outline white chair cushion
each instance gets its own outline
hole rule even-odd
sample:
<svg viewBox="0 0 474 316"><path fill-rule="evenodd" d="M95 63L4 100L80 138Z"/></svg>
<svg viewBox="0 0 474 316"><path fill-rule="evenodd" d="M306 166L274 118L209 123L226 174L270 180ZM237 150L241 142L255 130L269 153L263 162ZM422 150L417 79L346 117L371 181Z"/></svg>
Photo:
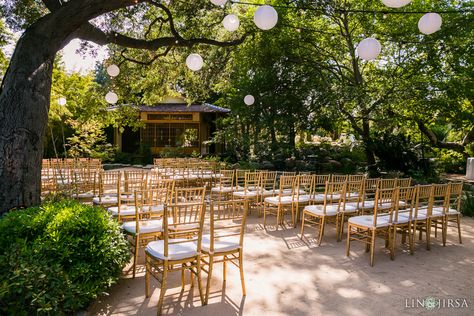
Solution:
<svg viewBox="0 0 474 316"><path fill-rule="evenodd" d="M341 203L340 212L350 213L353 212L357 212L358 210L358 203L356 202L350 202L345 204L345 208L343 203Z"/></svg>
<svg viewBox="0 0 474 316"><path fill-rule="evenodd" d="M92 201L94 205L95 204L100 205L107 204L105 205L112 204L117 204L118 202L118 200L116 196L110 196L106 195L108 196L104 196L99 199L99 197L94 197Z"/></svg>
<svg viewBox="0 0 474 316"><path fill-rule="evenodd" d="M373 209L375 205L375 201L373 200L367 200L362 203L359 203L359 209L363 209L365 210L369 209Z"/></svg>
<svg viewBox="0 0 474 316"><path fill-rule="evenodd" d="M157 219L159 220L152 220L140 221L139 223L139 227L140 233L145 233L162 232L163 230L162 219ZM136 221L128 221L130 222L125 222L122 226L123 229L127 232L132 234L136 234Z"/></svg>
<svg viewBox="0 0 474 316"><path fill-rule="evenodd" d="M211 188L211 191L214 192L228 193L233 191L236 189L233 187L215 187Z"/></svg>
<svg viewBox="0 0 474 316"><path fill-rule="evenodd" d="M417 215L415 219L415 210L413 210L412 215L412 220L425 220L427 218L426 213L427 212L421 212L423 211L419 210ZM399 219L400 221L401 217L409 218L410 217L409 213L402 212L404 213L399 213Z"/></svg>
<svg viewBox="0 0 474 316"><path fill-rule="evenodd" d="M282 196L281 199L277 196L273 197L266 197L264 200L266 203L278 205L279 204L285 205L292 204L293 200L291 196Z"/></svg>
<svg viewBox="0 0 474 316"><path fill-rule="evenodd" d="M135 215L136 214L134 206L121 205L120 210L120 215L125 216L131 215ZM114 206L116 207L110 207L106 210L109 212L114 216L118 216L119 212L118 211L118 206Z"/></svg>
<svg viewBox="0 0 474 316"><path fill-rule="evenodd" d="M164 210L164 205L154 205L150 206L142 206L140 211L142 212L155 213L162 213Z"/></svg>
<svg viewBox="0 0 474 316"><path fill-rule="evenodd" d="M82 192L84 193L79 193L75 195L78 198L87 199L95 197L93 196L95 195L91 192Z"/></svg>
<svg viewBox="0 0 474 316"><path fill-rule="evenodd" d="M456 215L461 213L456 210L457 209L449 208L446 213L446 214L451 215ZM443 211L443 207L434 207L433 209L433 213L437 212L438 213L442 213Z"/></svg>
<svg viewBox="0 0 474 316"><path fill-rule="evenodd" d="M325 216L323 215L331 216L335 216L339 212L337 204L331 204L326 206L326 213L324 213L324 206L322 205L309 205L304 208L304 211L319 216Z"/></svg>
<svg viewBox="0 0 474 316"><path fill-rule="evenodd" d="M168 225L169 230L174 231L180 231L193 230L199 228L199 224L198 223L194 223L173 225L173 221L172 218L169 218L168 222L169 226Z"/></svg>
<svg viewBox="0 0 474 316"><path fill-rule="evenodd" d="M255 197L257 196L257 192L251 191L237 191L239 192L235 192L234 191L233 196L240 197Z"/></svg>
<svg viewBox="0 0 474 316"><path fill-rule="evenodd" d="M374 227L373 223L374 219L374 216L370 215L365 215L361 216L355 216L348 219L349 223L369 228ZM376 227L385 227L389 226L389 217L385 215L383 215L377 217L377 223Z"/></svg>
<svg viewBox="0 0 474 316"><path fill-rule="evenodd" d="M239 240L239 236L230 236L228 237L214 238L214 253L225 252L236 250L240 248ZM210 251L210 235L203 235L202 240L201 246L202 250L209 253Z"/></svg>
<svg viewBox="0 0 474 316"><path fill-rule="evenodd" d="M276 194L278 194L276 190L265 190L261 192L261 195L269 197L268 196L278 195Z"/></svg>
<svg viewBox="0 0 474 316"><path fill-rule="evenodd" d="M441 207L437 207L439 208L433 208L432 211L431 217L441 217L445 214L443 214L443 208ZM418 215L424 216L425 219L428 215L428 210L427 208L423 208L418 210Z"/></svg>
<svg viewBox="0 0 474 316"><path fill-rule="evenodd" d="M164 240L159 240L150 242L146 247L146 251L151 255L156 258L163 260L167 259L170 260L180 260L193 257L197 255L197 244L193 241L186 241L186 239L170 239L169 242L184 241L180 243L173 243L168 245L168 256L169 257L165 258L164 253Z"/></svg>
<svg viewBox="0 0 474 316"><path fill-rule="evenodd" d="M133 194L122 194L120 198L121 198L121 201L128 202L133 202L135 199L135 195ZM136 196L139 198L141 198L141 195L139 194Z"/></svg>
<svg viewBox="0 0 474 316"><path fill-rule="evenodd" d="M315 194L315 195L311 197L311 201L317 202L320 203L324 202L325 196L324 194Z"/></svg>
<svg viewBox="0 0 474 316"><path fill-rule="evenodd" d="M307 194L302 194L298 196L297 195L297 199L299 203L306 203L310 201L310 198L311 196ZM295 198L296 200L296 197Z"/></svg>

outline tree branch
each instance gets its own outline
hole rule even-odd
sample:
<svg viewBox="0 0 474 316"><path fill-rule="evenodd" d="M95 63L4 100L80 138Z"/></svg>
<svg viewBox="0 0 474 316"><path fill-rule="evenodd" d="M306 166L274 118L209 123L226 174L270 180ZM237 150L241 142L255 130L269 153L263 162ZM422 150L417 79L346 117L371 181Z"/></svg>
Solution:
<svg viewBox="0 0 474 316"><path fill-rule="evenodd" d="M240 44L245 40L249 33L245 33L241 38L231 41L219 41L207 38L194 38L188 39L172 37L173 36L166 37L162 37L150 40L133 38L117 33L106 33L89 23L81 27L75 34L75 36L81 39L93 42L99 45L115 44L124 47L137 49L156 50L163 47L173 46L174 47L192 47L199 44L204 44L222 47L234 46Z"/></svg>
<svg viewBox="0 0 474 316"><path fill-rule="evenodd" d="M465 148L466 147L462 144L457 143L453 142L444 142L439 140L432 130L427 127L421 120L417 119L418 120L415 120L420 130L423 134L427 136L430 142L434 147L453 150L463 154L466 155ZM474 134L473 130L470 131Z"/></svg>
<svg viewBox="0 0 474 316"><path fill-rule="evenodd" d="M150 65L160 57L166 56L171 50L172 48L172 46L167 46L163 53L157 54L151 59L147 61L142 61L138 60L128 57L125 55L126 49L124 49L121 51L121 55L124 60L127 61L142 65L146 66ZM121 61L120 65L122 63Z"/></svg>

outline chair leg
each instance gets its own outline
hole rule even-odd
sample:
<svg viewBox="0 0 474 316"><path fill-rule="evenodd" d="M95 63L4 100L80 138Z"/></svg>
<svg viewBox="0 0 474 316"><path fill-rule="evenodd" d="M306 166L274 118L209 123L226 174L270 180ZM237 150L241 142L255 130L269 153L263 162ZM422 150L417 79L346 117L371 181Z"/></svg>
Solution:
<svg viewBox="0 0 474 316"><path fill-rule="evenodd" d="M226 282L227 267L227 263L226 261L227 257L225 256L224 255L223 268L223 281Z"/></svg>
<svg viewBox="0 0 474 316"><path fill-rule="evenodd" d="M134 251L133 266L133 276L131 277L135 278L136 272L136 267L138 258L139 244L139 237L137 234L135 237L135 247Z"/></svg>
<svg viewBox="0 0 474 316"><path fill-rule="evenodd" d="M145 292L146 298L149 298L150 296L150 269L151 269L150 265L148 261L146 261L145 268L146 268L145 275Z"/></svg>
<svg viewBox="0 0 474 316"><path fill-rule="evenodd" d="M322 239L324 233L325 221L325 217L320 217L319 220L320 220L319 231L319 236L318 245L321 245Z"/></svg>
<svg viewBox="0 0 474 316"><path fill-rule="evenodd" d="M280 223L280 221L281 205L278 205L277 212L277 220L276 225L276 229L277 231Z"/></svg>
<svg viewBox="0 0 474 316"><path fill-rule="evenodd" d="M346 256L349 257L350 253L350 239L351 227L349 223L348 226L347 235L346 252Z"/></svg>
<svg viewBox="0 0 474 316"><path fill-rule="evenodd" d="M263 223L265 229L266 227L266 203L264 203L263 212Z"/></svg>
<svg viewBox="0 0 474 316"><path fill-rule="evenodd" d="M375 230L376 229L372 230L371 238L370 251L370 264L373 268L374 264L375 244Z"/></svg>
<svg viewBox="0 0 474 316"><path fill-rule="evenodd" d="M162 308L167 285L168 266L168 262L166 261L164 261L163 274L162 279L160 293L158 304L158 308L157 315L161 315L162 313Z"/></svg>
<svg viewBox="0 0 474 316"><path fill-rule="evenodd" d="M185 264L182 265L181 273L181 277L182 289L186 288L185 287Z"/></svg>
<svg viewBox="0 0 474 316"><path fill-rule="evenodd" d="M297 207L296 208L292 205L291 209L292 219L292 224L293 228L297 228L296 227Z"/></svg>
<svg viewBox="0 0 474 316"><path fill-rule="evenodd" d="M388 239L390 250L390 256L391 260L394 260L395 256L395 246L397 233L397 229L398 228L394 227L392 228L393 232L390 232L390 229L389 232L389 241ZM390 235L390 233L392 233L392 235Z"/></svg>
<svg viewBox="0 0 474 316"><path fill-rule="evenodd" d="M211 253L209 256L209 260L208 273L206 287L205 301L204 305L207 305L210 293L210 286L212 277L213 267L213 263L214 257Z"/></svg>
<svg viewBox="0 0 474 316"><path fill-rule="evenodd" d="M460 221L460 214L457 214L456 218L458 231L459 241L460 244L462 244L461 230Z"/></svg>
<svg viewBox="0 0 474 316"><path fill-rule="evenodd" d="M305 215L304 210L302 216L301 232L300 239L303 239L304 235L304 231L305 219Z"/></svg>
<svg viewBox="0 0 474 316"><path fill-rule="evenodd" d="M447 236L448 217L449 216L444 216L442 219L441 224L442 222L442 236L443 246L446 246Z"/></svg>
<svg viewBox="0 0 474 316"><path fill-rule="evenodd" d="M208 303L205 303L204 294L202 289L201 270L201 260L198 256L197 261L197 277L198 289L200 297L201 303L202 305L206 305Z"/></svg>
<svg viewBox="0 0 474 316"><path fill-rule="evenodd" d="M344 213L342 213L341 216L339 228L339 231L337 235L337 242L340 242L342 239L343 232L344 226Z"/></svg>
<svg viewBox="0 0 474 316"><path fill-rule="evenodd" d="M431 243L431 226L432 224L431 219L429 219L427 220L426 231L426 241L427 239L426 248L428 250L432 249L431 248L430 241Z"/></svg>
<svg viewBox="0 0 474 316"><path fill-rule="evenodd" d="M244 278L243 261L243 252L241 248L239 251L239 263L240 277L241 281L242 289L243 296L246 296L245 280Z"/></svg>

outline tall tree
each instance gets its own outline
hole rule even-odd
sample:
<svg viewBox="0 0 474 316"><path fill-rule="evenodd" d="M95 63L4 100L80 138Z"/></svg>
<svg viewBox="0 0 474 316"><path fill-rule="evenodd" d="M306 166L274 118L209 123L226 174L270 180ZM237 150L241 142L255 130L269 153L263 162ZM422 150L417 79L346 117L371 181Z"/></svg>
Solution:
<svg viewBox="0 0 474 316"><path fill-rule="evenodd" d="M162 2L151 0L45 0L41 1L27 0L7 0L4 8L8 23L13 27L25 29L16 46L0 88L0 180L0 214L14 207L34 205L40 203L40 177L43 142L49 112L53 63L57 52L74 38L90 41L102 45L111 44L128 48L149 50L155 55L163 54L171 48L190 47L198 45L232 46L241 43L246 35L226 41L221 41L213 38L213 29L206 25L200 25L199 21L205 16L214 15L216 25L221 21L216 18L224 12L206 1L188 3L179 1ZM162 28L163 32L157 37L149 38L147 31L160 25L159 20L167 22Z"/></svg>

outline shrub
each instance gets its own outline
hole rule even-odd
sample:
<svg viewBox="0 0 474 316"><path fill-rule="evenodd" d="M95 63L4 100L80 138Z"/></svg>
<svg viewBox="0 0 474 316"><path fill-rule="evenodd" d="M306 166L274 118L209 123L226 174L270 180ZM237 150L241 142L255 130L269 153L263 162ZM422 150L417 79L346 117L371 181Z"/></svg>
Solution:
<svg viewBox="0 0 474 316"><path fill-rule="evenodd" d="M111 219L105 211L99 208L80 204L76 201L65 200L58 202L47 202L42 206L9 212L0 219L0 298L0 315L28 315L32 314L59 315L70 314L86 307L100 294L117 281L124 266L129 261L129 253L127 243L120 231L118 224Z"/></svg>
<svg viewBox="0 0 474 316"><path fill-rule="evenodd" d="M462 199L461 206L461 213L466 216L474 217L474 191L468 191L466 190Z"/></svg>

